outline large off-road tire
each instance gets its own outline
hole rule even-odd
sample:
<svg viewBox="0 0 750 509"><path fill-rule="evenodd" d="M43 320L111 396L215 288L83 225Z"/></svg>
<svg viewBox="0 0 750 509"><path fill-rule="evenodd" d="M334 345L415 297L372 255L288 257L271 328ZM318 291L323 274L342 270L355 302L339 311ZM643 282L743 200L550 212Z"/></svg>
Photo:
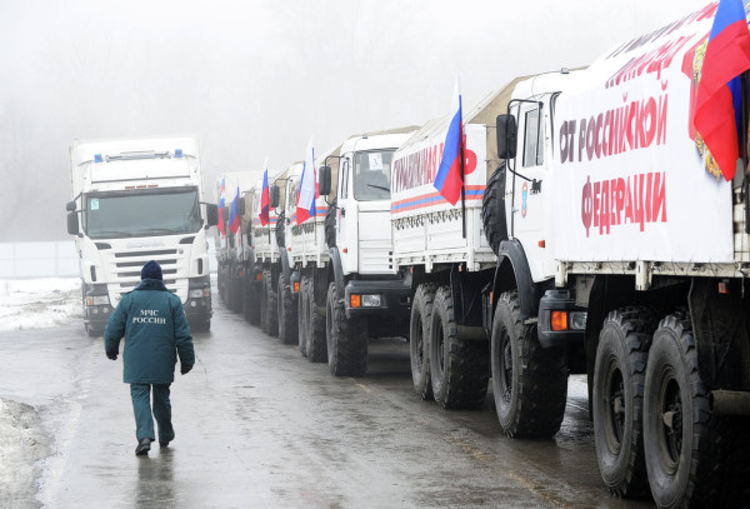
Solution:
<svg viewBox="0 0 750 509"><path fill-rule="evenodd" d="M644 410L644 442L649 483L654 500L659 507L744 507L750 498L748 483L748 419L712 415L709 406L709 391L700 375L696 343L692 332L690 318L682 312L665 317L654 334L646 371Z"/></svg>
<svg viewBox="0 0 750 509"><path fill-rule="evenodd" d="M645 371L651 338L657 324L656 316L644 307L629 307L610 312L601 329L595 361L593 397L593 412L595 441L600 472L603 480L609 489L618 496L642 496L648 494L648 486L642 435Z"/></svg>
<svg viewBox="0 0 750 509"><path fill-rule="evenodd" d="M307 318L308 320L307 325L308 329L306 349L308 360L312 362L325 362L327 359L327 351L325 327L325 315L319 312L319 307L316 301L314 291L313 281L309 279L307 287L308 296L307 301L308 309Z"/></svg>
<svg viewBox="0 0 750 509"><path fill-rule="evenodd" d="M508 235L505 211L505 178L506 172L504 164L492 174L484 192L481 213L481 217L484 229L485 235L494 253L498 253L500 242L507 239Z"/></svg>
<svg viewBox="0 0 750 509"><path fill-rule="evenodd" d="M236 273L230 284L231 297L230 302L230 308L233 313L238 313L242 312L243 308L243 295L241 283L239 277Z"/></svg>
<svg viewBox="0 0 750 509"><path fill-rule="evenodd" d="M329 371L335 376L362 376L367 372L368 358L368 340L367 323L364 319L347 320L344 301L338 299L335 281L329 284L326 309L326 336Z"/></svg>
<svg viewBox="0 0 750 509"><path fill-rule="evenodd" d="M430 354L430 375L433 397L440 407L447 409L476 409L485 402L489 376L487 341L459 339L454 312L454 307L450 286L443 286L437 290L432 307L429 342Z"/></svg>
<svg viewBox="0 0 750 509"><path fill-rule="evenodd" d="M210 331L211 319L209 319L198 321L190 324L191 332L204 333Z"/></svg>
<svg viewBox="0 0 750 509"><path fill-rule="evenodd" d="M278 280L277 301L278 327L279 337L283 344L294 344L298 339L296 304L291 295L291 287L285 275L281 273Z"/></svg>
<svg viewBox="0 0 750 509"><path fill-rule="evenodd" d="M267 334L273 336L278 334L277 300L276 287L272 280L272 272L264 269L263 274L262 285L263 291L261 295L262 301L262 308L261 320L263 331Z"/></svg>
<svg viewBox="0 0 750 509"><path fill-rule="evenodd" d="M336 246L336 228L337 200L335 198L327 210L324 222L324 233L326 245L330 248Z"/></svg>
<svg viewBox="0 0 750 509"><path fill-rule="evenodd" d="M411 371L414 389L421 398L426 400L433 399L433 395L430 374L430 326L432 318L432 309L437 285L428 283L419 285L415 293L412 303L409 334Z"/></svg>
<svg viewBox="0 0 750 509"><path fill-rule="evenodd" d="M226 303L225 279L224 271L220 265L217 271L217 287L221 303Z"/></svg>
<svg viewBox="0 0 750 509"><path fill-rule="evenodd" d="M249 278L244 287L243 313L246 321L251 324L258 325L261 319L261 300L259 294L259 285L251 280Z"/></svg>
<svg viewBox="0 0 750 509"><path fill-rule="evenodd" d="M307 301L308 297L307 292L308 279L305 277L301 277L298 301L298 309L297 313L298 319L298 347L300 352L303 357L307 357L307 347L309 330L308 329L308 321L309 305Z"/></svg>
<svg viewBox="0 0 750 509"><path fill-rule="evenodd" d="M564 416L567 393L568 373L564 350L556 348L542 349L537 337L536 325L526 325L521 317L518 295L515 290L501 294L498 300L491 336L491 358L494 398L499 421L506 435L513 437L546 438L553 436L559 429Z"/></svg>
<svg viewBox="0 0 750 509"><path fill-rule="evenodd" d="M103 336L104 330L105 329L92 327L90 324L86 323L85 326L86 331L88 336L92 338L99 338Z"/></svg>

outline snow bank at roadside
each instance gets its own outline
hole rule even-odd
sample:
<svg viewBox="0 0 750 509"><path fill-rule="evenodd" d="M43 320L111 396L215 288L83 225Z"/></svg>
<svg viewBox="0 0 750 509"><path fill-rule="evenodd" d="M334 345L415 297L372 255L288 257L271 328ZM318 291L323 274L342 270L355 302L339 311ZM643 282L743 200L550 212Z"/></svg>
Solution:
<svg viewBox="0 0 750 509"><path fill-rule="evenodd" d="M44 278L40 279L10 280L0 280L0 331L48 328L68 324L82 319L81 300L81 284L79 278Z"/></svg>
<svg viewBox="0 0 750 509"><path fill-rule="evenodd" d="M22 509L39 507L39 503L28 495L36 491L34 485L37 474L37 461L48 454L46 438L42 435L38 412L30 405L0 399L0 487L0 507L12 507Z"/></svg>

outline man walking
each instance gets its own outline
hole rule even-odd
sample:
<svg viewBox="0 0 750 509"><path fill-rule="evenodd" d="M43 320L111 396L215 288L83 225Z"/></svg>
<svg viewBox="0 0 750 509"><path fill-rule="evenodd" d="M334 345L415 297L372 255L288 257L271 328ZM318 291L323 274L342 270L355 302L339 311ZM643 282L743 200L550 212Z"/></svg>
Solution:
<svg viewBox="0 0 750 509"><path fill-rule="evenodd" d="M131 395L136 423L137 444L135 455L147 455L155 436L153 418L157 421L160 447L166 447L175 437L171 419L170 385L174 380L174 371L178 354L181 365L181 374L189 373L196 361L190 329L181 304L180 298L168 291L162 280L162 269L154 260L145 263L141 271L141 282L135 289L124 296L109 319L104 334L106 356L112 360L117 360L120 340L125 335L123 382L131 384ZM153 415L150 399L153 389Z"/></svg>

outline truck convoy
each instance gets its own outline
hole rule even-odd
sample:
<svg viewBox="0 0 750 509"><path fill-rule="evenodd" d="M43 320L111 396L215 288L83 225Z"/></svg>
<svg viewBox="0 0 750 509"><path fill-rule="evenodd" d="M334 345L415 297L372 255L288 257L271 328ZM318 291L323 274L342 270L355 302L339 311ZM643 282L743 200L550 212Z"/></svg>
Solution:
<svg viewBox="0 0 750 509"><path fill-rule="evenodd" d="M217 225L218 215L216 205L203 203L203 188L198 140L192 136L175 137L89 140L74 140L70 146L72 200L66 205L68 233L74 235L79 256L84 324L90 336L101 336L110 314L123 295L134 288L140 280L140 268L149 260L155 260L162 266L165 286L181 298L187 318L194 330L203 331L210 329L212 307L206 234L208 227Z"/></svg>
<svg viewBox="0 0 750 509"><path fill-rule="evenodd" d="M315 361L324 346L332 374L363 375L366 370L366 340L380 323L398 324L406 316L414 390L423 398L433 398L443 408L474 408L484 403L490 378L499 421L507 436L537 438L551 437L559 430L565 411L569 373L586 374L599 468L605 485L618 496L637 496L650 492L659 507L737 506L749 500L750 414L750 308L746 296L750 271L747 78L743 78L739 126L739 168L716 163L727 159L709 151L702 129L694 123L708 35L718 6L714 3L665 27L614 48L587 68L520 77L466 111L463 122L461 202L452 206L434 186L451 118L440 118L399 139L371 135L351 138L327 158L318 158L320 196L328 196L327 207L318 201L316 219L296 221L294 215L303 177L287 176L285 247L290 254L290 289L299 288L299 348ZM382 233L383 210L389 211L391 236ZM324 309L326 343L319 343ZM373 170L386 178L385 182L370 181ZM312 157L304 163L300 176L311 167ZM395 326L387 334L405 333Z"/></svg>
<svg viewBox="0 0 750 509"><path fill-rule="evenodd" d="M246 290L246 279L247 267L252 257L247 239L242 235L250 229L244 217L246 213L243 193L252 188L258 177L258 172L228 172L216 179L216 194L219 210L219 219L218 230L214 238L217 263L217 286L221 300L234 312L244 312L250 323L256 323L251 312L256 307L250 304L250 296ZM237 218L233 227L234 214Z"/></svg>

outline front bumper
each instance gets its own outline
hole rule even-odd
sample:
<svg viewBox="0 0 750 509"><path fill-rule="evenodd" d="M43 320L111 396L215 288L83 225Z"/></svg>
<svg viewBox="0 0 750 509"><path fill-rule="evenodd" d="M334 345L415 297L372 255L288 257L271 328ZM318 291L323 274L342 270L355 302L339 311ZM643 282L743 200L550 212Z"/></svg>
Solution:
<svg viewBox="0 0 750 509"><path fill-rule="evenodd" d="M212 316L212 302L210 276L206 275L198 278L192 278L188 280L188 299L183 305L186 317L191 324L209 321Z"/></svg>
<svg viewBox="0 0 750 509"><path fill-rule="evenodd" d="M351 280L345 287L346 314L348 318L366 316L387 315L395 319L409 315L410 306L409 299L411 289L400 280ZM352 307L352 296L360 296L360 306ZM370 305L372 300L379 300L378 305ZM366 296L379 296L379 299L371 298Z"/></svg>

